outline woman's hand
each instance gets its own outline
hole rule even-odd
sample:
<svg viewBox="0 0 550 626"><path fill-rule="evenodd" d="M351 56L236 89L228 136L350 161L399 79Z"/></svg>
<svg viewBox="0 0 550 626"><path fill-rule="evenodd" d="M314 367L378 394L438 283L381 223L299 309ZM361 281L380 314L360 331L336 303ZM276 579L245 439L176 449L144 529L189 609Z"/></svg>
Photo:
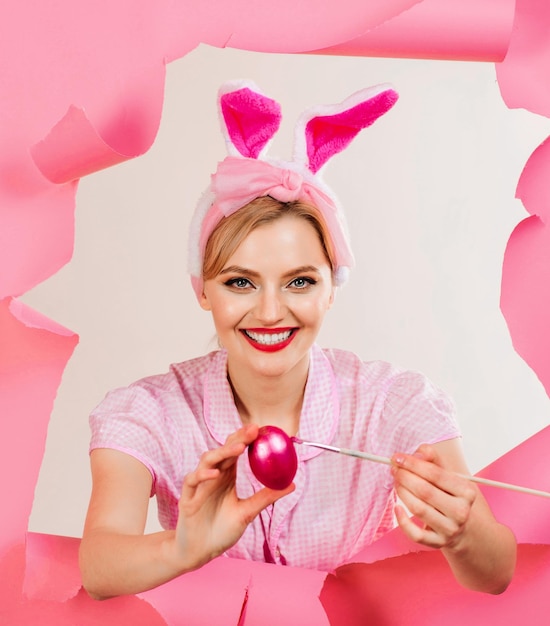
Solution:
<svg viewBox="0 0 550 626"><path fill-rule="evenodd" d="M191 563L193 568L198 567L225 551L237 542L244 532L248 524L266 507L294 490L294 484L279 492L265 487L247 499L240 499L236 492L236 468L238 458L256 438L258 434L258 425L247 425L230 436L224 445L219 448L204 452L196 469L185 477L179 503L179 514L175 537L176 549L185 563Z"/></svg>
<svg viewBox="0 0 550 626"><path fill-rule="evenodd" d="M423 445L412 455L397 454L392 457L393 464L392 471L394 476L397 495L417 520L410 518L402 506L397 505L395 509L398 524L410 539L420 544L435 548L453 547L459 544L467 526L475 500L479 492L470 481L444 469L441 460L433 446Z"/></svg>
<svg viewBox="0 0 550 626"><path fill-rule="evenodd" d="M80 563L84 586L91 596L98 599L137 593L153 588L189 571L196 569L227 549L237 541L247 526L262 509L293 490L293 485L282 491L263 489L247 499L238 499L235 487L237 459L257 436L258 427L250 425L241 429L229 437L224 445L203 455L195 471L185 477L179 507L179 517L176 529L144 534L152 477L148 469L139 461L130 455L112 449L97 449L91 453L93 488L85 527L80 547Z"/></svg>
<svg viewBox="0 0 550 626"><path fill-rule="evenodd" d="M392 471L398 496L415 518L410 518L402 506L396 504L395 511L399 526L408 537L419 544L441 549L457 580L466 588L496 594L504 591L513 577L516 559L516 540L510 529L496 521L480 490L472 482L457 474L469 474L458 439L454 439L431 445L422 445L414 455L396 454L392 457L393 464Z"/></svg>

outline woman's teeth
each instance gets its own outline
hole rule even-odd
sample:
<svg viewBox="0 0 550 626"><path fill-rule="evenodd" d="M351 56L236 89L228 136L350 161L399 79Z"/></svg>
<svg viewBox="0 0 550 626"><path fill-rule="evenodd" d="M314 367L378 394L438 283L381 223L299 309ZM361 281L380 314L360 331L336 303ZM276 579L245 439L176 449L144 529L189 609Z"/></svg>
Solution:
<svg viewBox="0 0 550 626"><path fill-rule="evenodd" d="M246 330L245 333L254 341L263 345L275 345L281 343L285 341L289 338L292 333L292 330L287 331L278 333L259 333L252 331Z"/></svg>

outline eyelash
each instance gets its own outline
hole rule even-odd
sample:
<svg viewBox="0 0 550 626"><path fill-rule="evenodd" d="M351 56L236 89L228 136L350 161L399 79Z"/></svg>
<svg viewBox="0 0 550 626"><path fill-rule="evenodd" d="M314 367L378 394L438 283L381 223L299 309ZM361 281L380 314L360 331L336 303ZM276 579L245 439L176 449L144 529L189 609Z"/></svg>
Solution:
<svg viewBox="0 0 550 626"><path fill-rule="evenodd" d="M246 278L242 277L237 277L228 280L224 284L229 287L234 287L237 289L243 289L250 286L253 286L251 282ZM246 283L246 285L243 285L239 286L238 283L242 281Z"/></svg>
<svg viewBox="0 0 550 626"><path fill-rule="evenodd" d="M317 281L311 278L307 277L300 276L292 280L289 284L289 286L291 286L298 281L303 281L304 285L300 287L294 285L294 289L295 288L299 290L304 290L311 286L315 285Z"/></svg>
<svg viewBox="0 0 550 626"><path fill-rule="evenodd" d="M294 288L298 290L306 290L310 286L314 285L318 282L314 279L309 277L304 277L300 276L293 279L288 285L289 287ZM226 281L224 284L229 287L233 287L239 290L243 290L250 287L254 287L253 283L249 279L242 277L236 277ZM303 286L298 286L295 284L299 281L303 281Z"/></svg>

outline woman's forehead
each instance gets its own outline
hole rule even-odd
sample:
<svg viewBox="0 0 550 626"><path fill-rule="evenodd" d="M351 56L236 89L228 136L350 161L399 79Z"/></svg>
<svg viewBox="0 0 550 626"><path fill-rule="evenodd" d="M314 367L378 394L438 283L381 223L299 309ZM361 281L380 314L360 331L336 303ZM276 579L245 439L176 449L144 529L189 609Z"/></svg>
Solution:
<svg viewBox="0 0 550 626"><path fill-rule="evenodd" d="M278 219L258 226L248 234L227 261L226 265L243 265L265 264L269 262L276 263L280 266L285 265L296 266L317 265L328 265L326 258L318 233L312 224L305 219L293 216L284 216Z"/></svg>

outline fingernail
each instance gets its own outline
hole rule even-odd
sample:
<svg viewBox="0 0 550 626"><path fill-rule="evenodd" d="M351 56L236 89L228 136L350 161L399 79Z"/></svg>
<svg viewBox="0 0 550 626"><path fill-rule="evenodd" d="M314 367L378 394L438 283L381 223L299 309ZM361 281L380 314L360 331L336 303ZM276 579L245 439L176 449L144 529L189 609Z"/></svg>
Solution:
<svg viewBox="0 0 550 626"><path fill-rule="evenodd" d="M395 456L394 457L394 462L398 465L403 465L405 460L403 455L397 455Z"/></svg>

